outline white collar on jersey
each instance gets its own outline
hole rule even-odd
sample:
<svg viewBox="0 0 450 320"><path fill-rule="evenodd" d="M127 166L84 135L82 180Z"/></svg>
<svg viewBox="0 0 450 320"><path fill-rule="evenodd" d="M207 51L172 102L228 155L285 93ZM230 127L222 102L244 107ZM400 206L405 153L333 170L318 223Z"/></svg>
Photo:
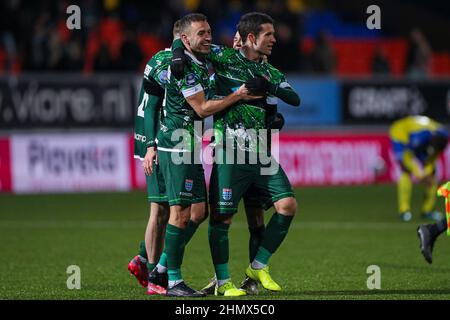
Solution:
<svg viewBox="0 0 450 320"><path fill-rule="evenodd" d="M186 50L183 52L188 56L196 63L200 65L203 65L204 63L197 59L193 54Z"/></svg>

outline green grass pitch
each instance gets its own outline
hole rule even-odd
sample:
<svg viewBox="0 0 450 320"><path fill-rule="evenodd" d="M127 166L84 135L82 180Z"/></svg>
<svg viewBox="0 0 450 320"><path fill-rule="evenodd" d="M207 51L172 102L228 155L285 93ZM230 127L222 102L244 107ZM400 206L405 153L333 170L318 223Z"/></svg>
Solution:
<svg viewBox="0 0 450 320"><path fill-rule="evenodd" d="M422 196L420 186L414 190L413 221L406 223L400 222L396 213L396 189L394 185L377 185L373 186L297 188L296 193L300 211L294 220L287 238L270 262L272 276L282 285L283 291L279 293L270 293L263 290L258 297L243 297L243 299L450 299L450 241L445 234L436 242L433 265L428 265L420 254L416 228L420 222L419 212ZM127 270L127 263L137 252L139 242L143 237L148 215L148 208L144 191L125 193L100 193L44 195L0 195L0 299L164 299L164 297L147 296ZM207 239L207 224L203 223L187 248L182 270L185 280L194 288L201 288L213 274ZM248 262L248 232L242 207L230 228L230 268L233 281L238 285L242 279ZM66 285L67 277L66 270L69 265L78 265L81 269L81 290L69 290ZM369 276L366 272L369 265L379 265L381 272L381 290L368 290L366 283ZM438 209L444 210L443 199L438 199ZM266 213L266 222L270 217L272 210Z"/></svg>

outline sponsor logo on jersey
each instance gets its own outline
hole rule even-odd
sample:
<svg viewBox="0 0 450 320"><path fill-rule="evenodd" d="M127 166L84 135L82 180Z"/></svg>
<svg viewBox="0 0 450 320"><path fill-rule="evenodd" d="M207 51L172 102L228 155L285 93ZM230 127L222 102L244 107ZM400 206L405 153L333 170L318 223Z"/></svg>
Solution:
<svg viewBox="0 0 450 320"><path fill-rule="evenodd" d="M231 70L238 72L241 72L241 69L237 67L229 66L228 65L228 69Z"/></svg>
<svg viewBox="0 0 450 320"><path fill-rule="evenodd" d="M218 205L223 206L229 206L233 205L233 202L218 202Z"/></svg>
<svg viewBox="0 0 450 320"><path fill-rule="evenodd" d="M144 75L148 76L152 68L151 66L147 65L146 65L144 73Z"/></svg>
<svg viewBox="0 0 450 320"><path fill-rule="evenodd" d="M222 196L224 200L228 200L227 201L231 199L232 197L232 189L224 188L223 189Z"/></svg>
<svg viewBox="0 0 450 320"><path fill-rule="evenodd" d="M189 73L191 74L186 75L186 84L191 85L195 83L195 75L193 73Z"/></svg>
<svg viewBox="0 0 450 320"><path fill-rule="evenodd" d="M135 133L134 135L134 139L138 141L140 141L144 143L146 142L146 136L144 135L140 135L142 134Z"/></svg>
<svg viewBox="0 0 450 320"><path fill-rule="evenodd" d="M193 187L193 180L189 179L186 179L185 182L185 188L187 191L191 191Z"/></svg>

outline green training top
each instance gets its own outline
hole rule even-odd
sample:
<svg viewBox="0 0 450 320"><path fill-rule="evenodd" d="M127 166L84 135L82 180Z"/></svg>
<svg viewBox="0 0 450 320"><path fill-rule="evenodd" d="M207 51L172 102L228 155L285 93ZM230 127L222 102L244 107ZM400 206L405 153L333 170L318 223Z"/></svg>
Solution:
<svg viewBox="0 0 450 320"><path fill-rule="evenodd" d="M144 89L144 81L146 81L150 78L152 78L163 88L165 88L167 81L167 74L172 54L170 49L166 49L160 51L153 56L148 62L145 69L139 95L139 102L135 118L134 133L134 158L144 159L147 147L152 146L155 144L156 135L160 125L161 118L162 98L147 94Z"/></svg>

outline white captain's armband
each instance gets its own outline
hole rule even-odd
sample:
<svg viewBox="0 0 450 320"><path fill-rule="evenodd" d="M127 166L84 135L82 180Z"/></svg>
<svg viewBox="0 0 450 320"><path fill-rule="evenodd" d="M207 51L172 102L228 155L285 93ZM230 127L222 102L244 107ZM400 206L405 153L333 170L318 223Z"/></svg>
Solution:
<svg viewBox="0 0 450 320"><path fill-rule="evenodd" d="M185 98L187 98L199 92L203 91L203 88L201 84L197 84L196 86L182 90L182 93Z"/></svg>

